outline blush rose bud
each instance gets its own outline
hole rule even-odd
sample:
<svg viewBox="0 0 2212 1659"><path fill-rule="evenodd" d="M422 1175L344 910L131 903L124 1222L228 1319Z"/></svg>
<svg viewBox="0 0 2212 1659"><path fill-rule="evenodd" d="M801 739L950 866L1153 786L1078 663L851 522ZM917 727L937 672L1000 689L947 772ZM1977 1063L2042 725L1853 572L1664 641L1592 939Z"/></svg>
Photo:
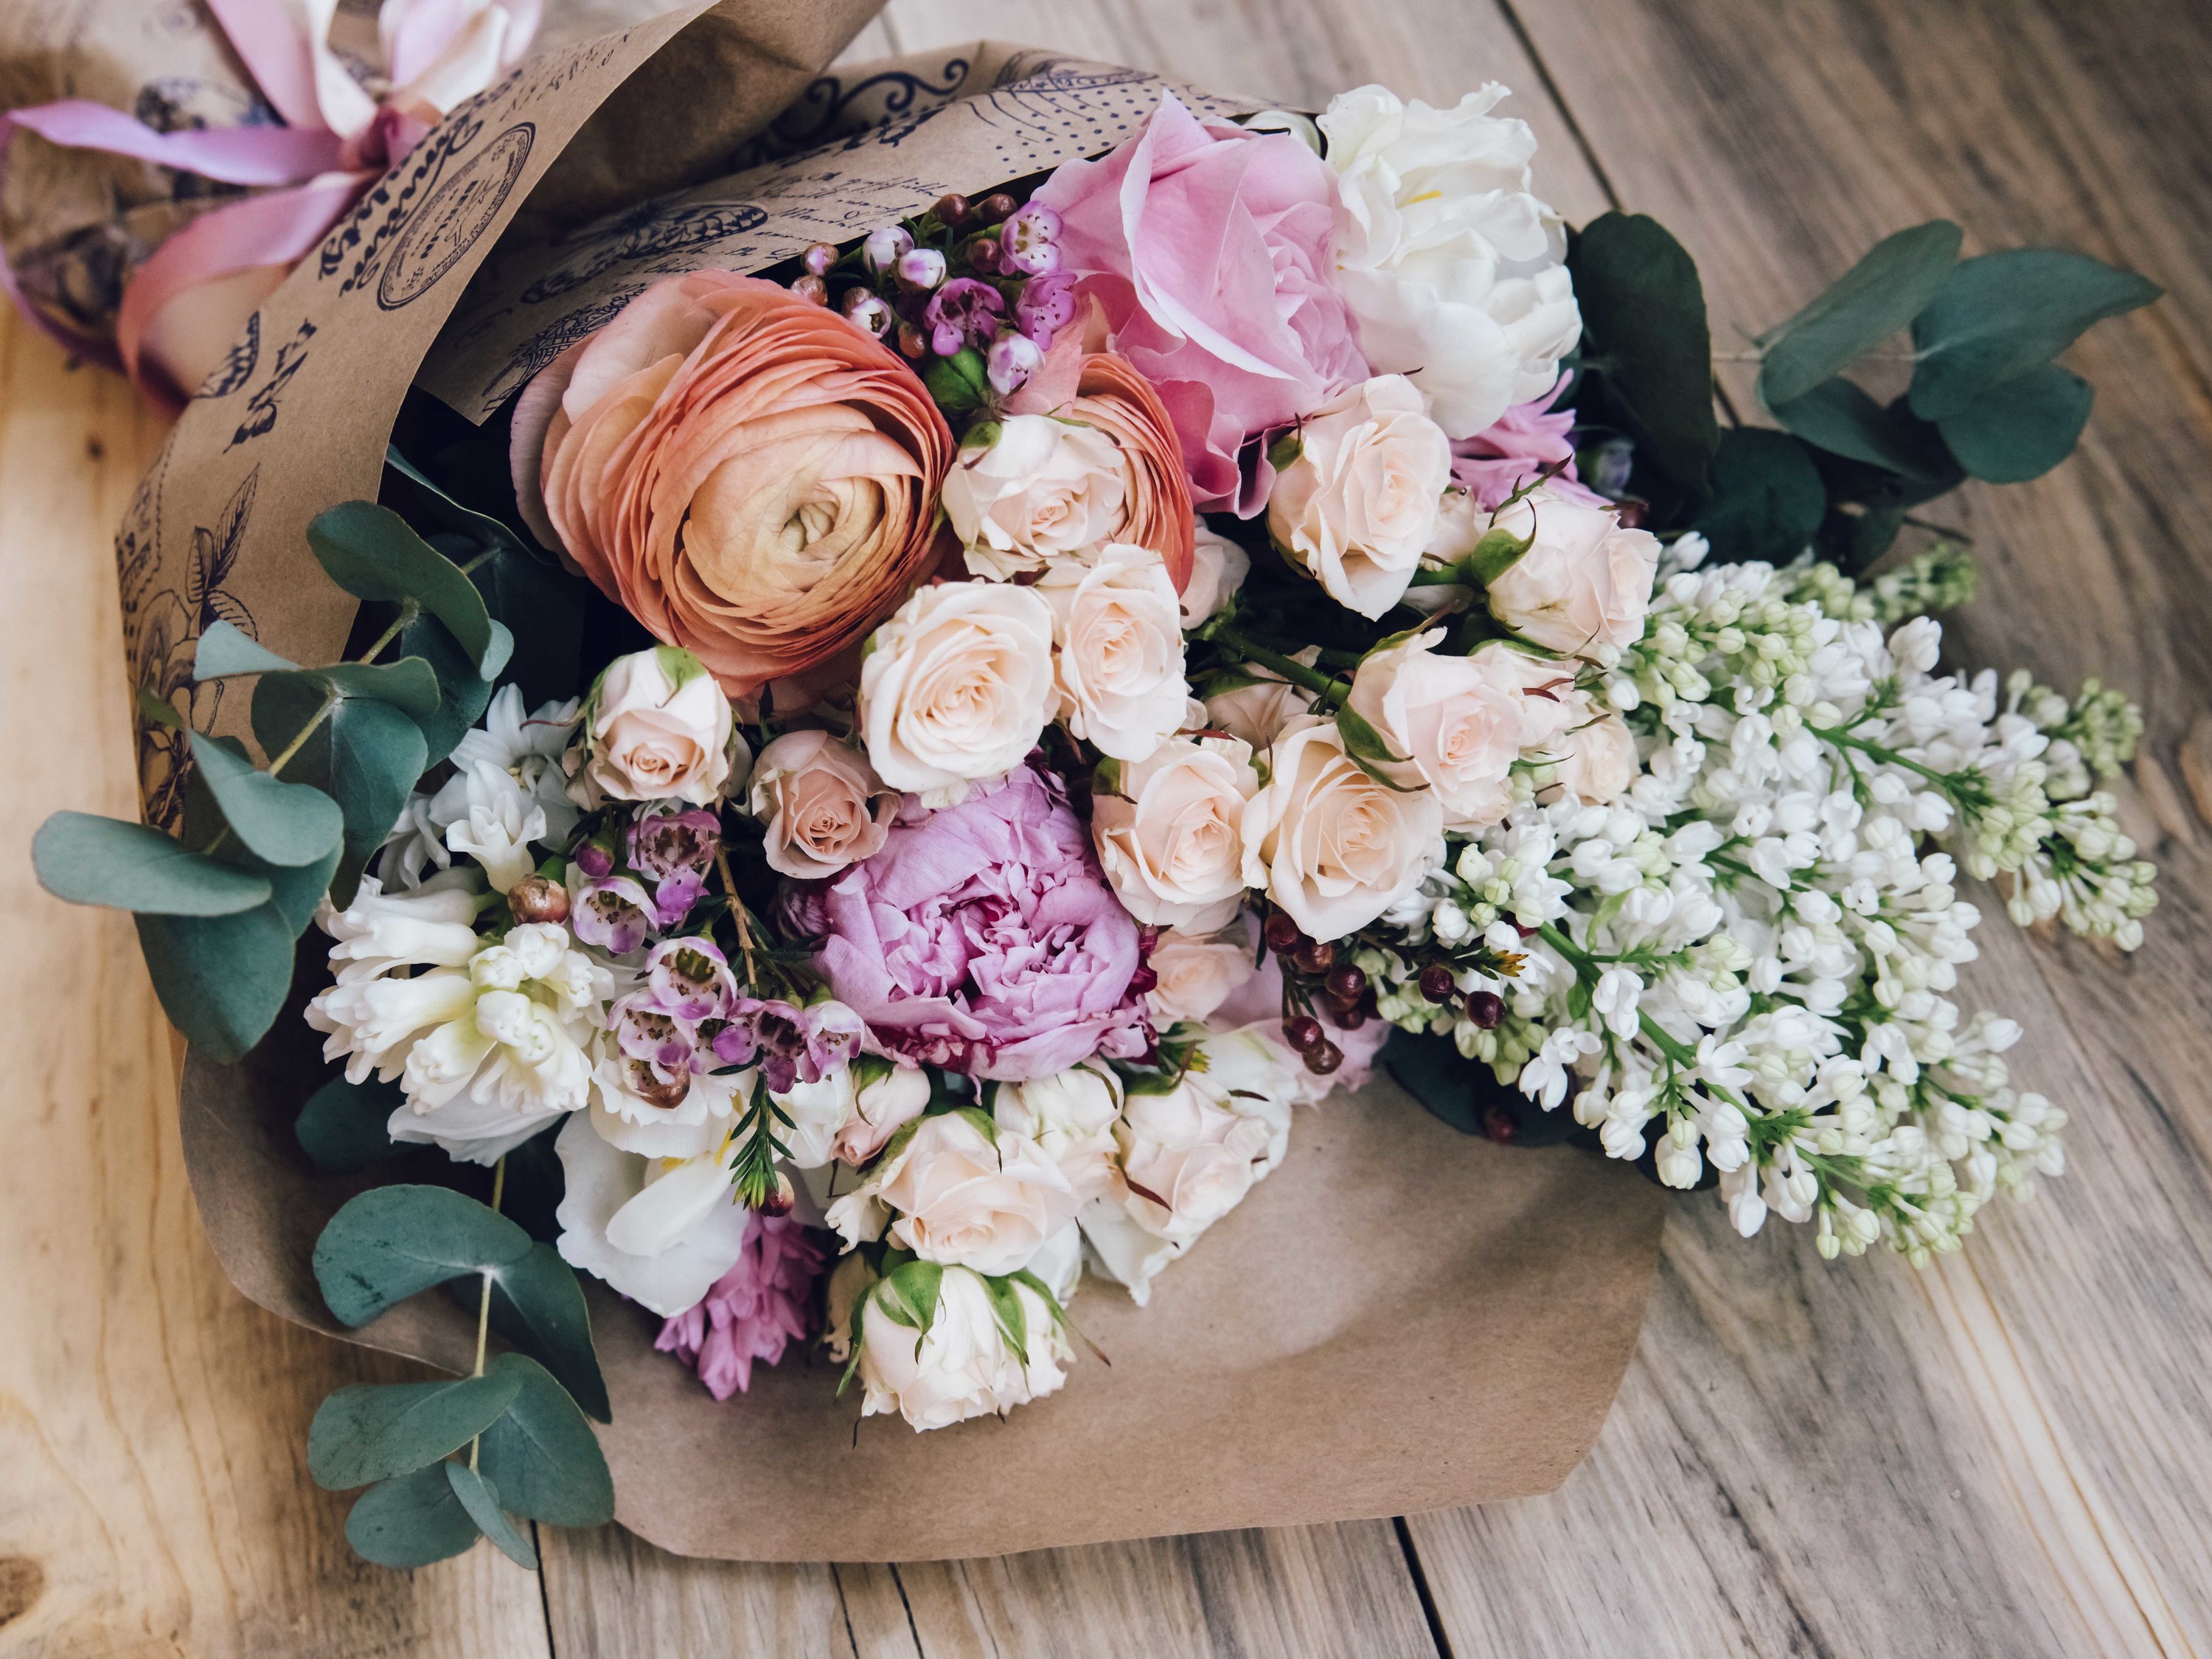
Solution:
<svg viewBox="0 0 2212 1659"><path fill-rule="evenodd" d="M518 924L565 923L570 913L570 900L565 886L548 876L534 874L523 878L507 891L507 902Z"/></svg>

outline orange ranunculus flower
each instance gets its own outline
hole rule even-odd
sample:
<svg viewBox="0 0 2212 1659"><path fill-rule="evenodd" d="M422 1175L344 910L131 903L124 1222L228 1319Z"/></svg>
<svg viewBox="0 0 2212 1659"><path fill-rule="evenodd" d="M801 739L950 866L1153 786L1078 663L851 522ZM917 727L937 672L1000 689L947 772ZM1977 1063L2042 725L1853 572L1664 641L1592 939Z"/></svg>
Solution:
<svg viewBox="0 0 2212 1659"><path fill-rule="evenodd" d="M732 696L749 696L772 679L799 673L856 643L900 605L929 560L933 510L954 450L951 432L920 380L898 356L832 313L770 283L715 270L657 282L599 331L563 354L532 380L517 404L511 453L525 520L658 638L692 651Z"/></svg>

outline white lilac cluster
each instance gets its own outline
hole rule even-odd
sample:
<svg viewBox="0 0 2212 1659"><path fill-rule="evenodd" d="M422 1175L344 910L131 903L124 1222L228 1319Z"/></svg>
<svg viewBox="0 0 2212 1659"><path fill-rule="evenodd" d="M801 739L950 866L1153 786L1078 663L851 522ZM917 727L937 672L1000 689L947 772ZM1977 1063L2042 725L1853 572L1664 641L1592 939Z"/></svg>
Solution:
<svg viewBox="0 0 2212 1659"><path fill-rule="evenodd" d="M1642 760L1634 785L1607 805L1549 790L1455 848L1452 862L1390 914L1396 948L1370 947L1358 959L1387 988L1381 1012L1406 1029L1441 1031L1547 1110L1566 1105L1616 1158L1650 1158L1662 1182L1688 1188L1711 1166L1735 1226L1748 1237L1770 1214L1815 1224L1823 1255L1856 1254L1881 1239L1916 1261L1956 1248L1980 1206L2002 1188L2024 1196L2063 1168L2063 1109L2013 1085L2002 1054L2021 1035L2017 1024L1954 1000L1981 915L1958 890L1960 871L2005 884L2022 925L2056 915L2072 929L2133 949L2154 897L2152 871L2112 822L2113 801L2089 785L2131 755L2140 716L2094 684L2073 704L2027 679L1938 673L1939 625L1918 616L1888 629L1838 572L1754 564L1676 571L1661 580L1643 639L1626 649L1595 692L1633 725ZM1490 1030L1425 996L1405 967L1416 951L1481 936L1520 959L1513 975L1461 975L1457 990L1492 990L1504 1014ZM1899 588L1958 586L1930 561Z"/></svg>

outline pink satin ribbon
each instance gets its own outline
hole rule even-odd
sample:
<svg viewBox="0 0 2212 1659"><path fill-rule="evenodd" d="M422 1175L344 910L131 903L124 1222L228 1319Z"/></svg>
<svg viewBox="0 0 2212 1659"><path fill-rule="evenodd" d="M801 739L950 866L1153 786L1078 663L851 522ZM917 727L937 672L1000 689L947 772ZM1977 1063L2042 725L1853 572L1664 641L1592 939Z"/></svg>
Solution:
<svg viewBox="0 0 2212 1659"><path fill-rule="evenodd" d="M243 186L286 186L201 213L167 239L128 279L111 342L68 328L28 301L0 242L0 286L21 314L71 351L127 374L149 398L173 412L191 395L142 352L148 332L163 309L192 289L251 269L291 265L311 251L388 167L397 164L430 127L416 112L379 106L356 132L343 135L329 127L317 87L318 49L276 0L209 0L210 7L267 100L289 125L161 133L109 106L86 100L66 100L0 113L0 180L4 180L8 150L18 129L57 144L114 154ZM393 54L415 69L431 61L468 18L465 0L427 0L404 16Z"/></svg>

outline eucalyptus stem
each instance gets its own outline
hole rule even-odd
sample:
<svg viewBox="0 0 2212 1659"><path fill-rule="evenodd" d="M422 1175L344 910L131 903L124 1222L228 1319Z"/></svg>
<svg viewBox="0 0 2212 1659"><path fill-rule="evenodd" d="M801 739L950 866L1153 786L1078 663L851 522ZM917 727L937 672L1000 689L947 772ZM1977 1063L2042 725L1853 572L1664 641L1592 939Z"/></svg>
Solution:
<svg viewBox="0 0 2212 1659"><path fill-rule="evenodd" d="M1331 708L1341 705L1349 690L1339 680L1260 644L1231 626L1218 627L1208 637L1243 660L1267 669L1289 683L1311 692Z"/></svg>
<svg viewBox="0 0 2212 1659"><path fill-rule="evenodd" d="M482 1277L475 1358L471 1377L481 1377L485 1371L489 1322L492 1287L492 1275L487 1271ZM495 1163L490 1206L495 1213L501 1207L507 1158L502 1155ZM472 1472L478 1468L481 1436L471 1437L468 1465Z"/></svg>

